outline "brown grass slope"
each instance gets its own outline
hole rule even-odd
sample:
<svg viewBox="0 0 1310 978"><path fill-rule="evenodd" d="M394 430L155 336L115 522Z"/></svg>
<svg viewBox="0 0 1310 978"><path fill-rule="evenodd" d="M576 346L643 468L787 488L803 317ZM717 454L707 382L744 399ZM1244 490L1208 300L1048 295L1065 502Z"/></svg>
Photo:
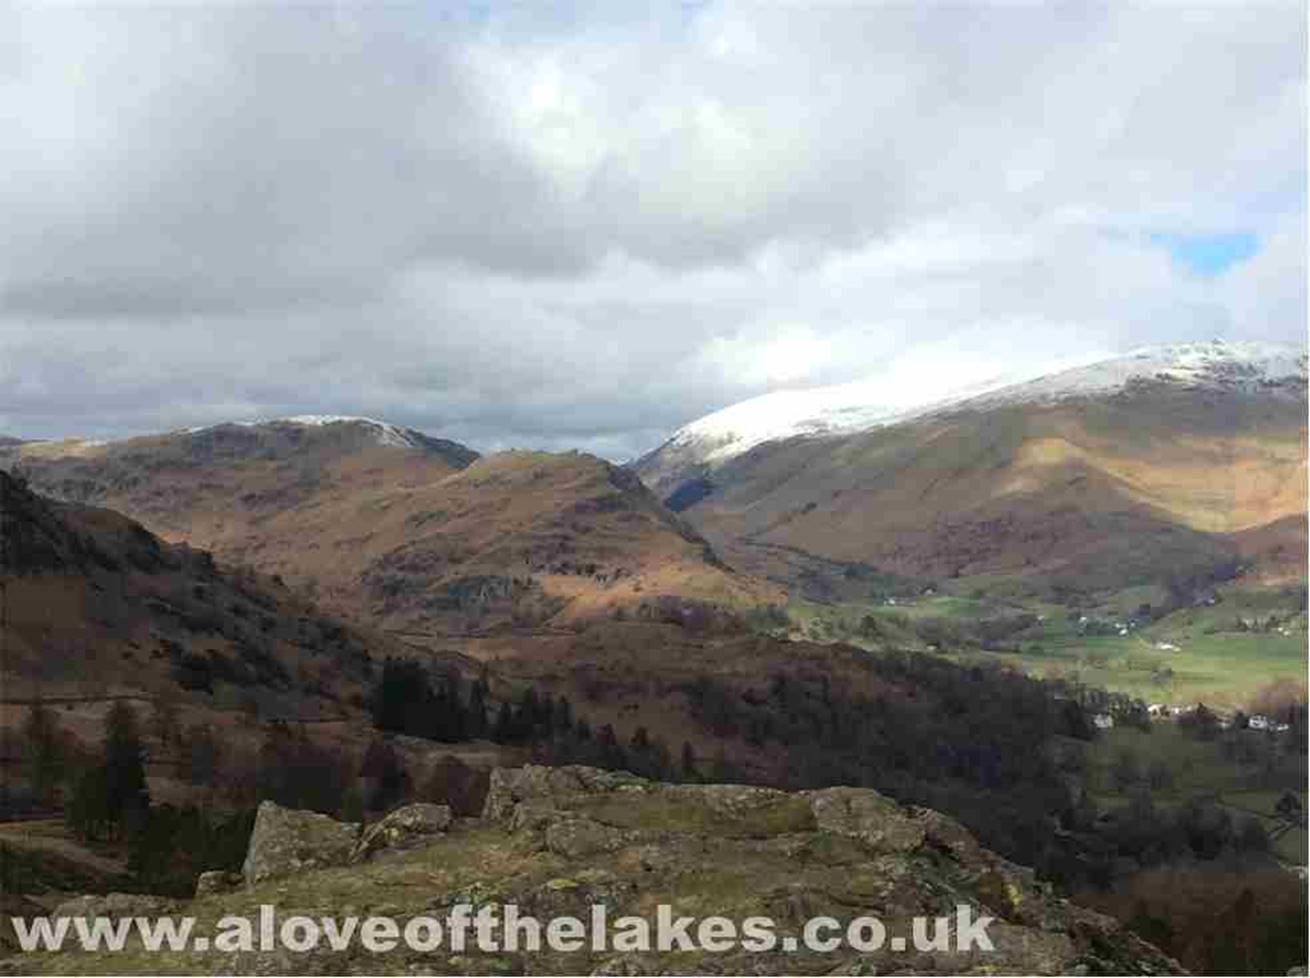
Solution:
<svg viewBox="0 0 1310 978"><path fill-rule="evenodd" d="M0 471L0 575L5 601L0 678L5 702L12 706L36 697L70 705L105 705L110 698L182 698L196 709L232 709L245 699L273 714L306 719L343 714L368 681L372 654L385 654L395 643L332 619L271 581L217 566L209 553L162 542L139 524L110 510L49 501Z"/></svg>
<svg viewBox="0 0 1310 978"><path fill-rule="evenodd" d="M1287 556L1302 545L1306 504L1306 400L1236 392L1204 393L1161 386L1140 388L1113 397L965 410L836 439L797 439L760 446L710 475L716 491L683 514L732 559L757 572L777 567L786 548L841 562L864 563L908 575L935 578L1005 575L1054 577L1075 586L1100 587L1166 578L1230 560L1272 558L1265 568L1274 578L1294 568Z"/></svg>
<svg viewBox="0 0 1310 978"><path fill-rule="evenodd" d="M631 474L589 455L510 452L483 459L437 484L379 496L373 517L361 516L351 524L368 530L357 541L368 562L361 562L357 581L341 581L342 593L351 588L370 604L359 609L382 620L434 623L453 620L476 624L505 619L523 626L627 614L646 616L663 614L667 603L734 609L781 597L773 590L728 571L698 534L670 512Z"/></svg>
<svg viewBox="0 0 1310 978"><path fill-rule="evenodd" d="M9 449L9 465L21 467L37 487L66 499L90 500L120 509L167 538L209 548L228 561L242 562L306 589L333 611L400 629L459 632L503 623L530 626L610 615L668 616L686 607L741 608L782 598L777 589L737 576L720 563L704 540L668 510L631 474L589 455L510 452L484 459L453 443L424 439L414 446L381 442L365 422L343 422L309 428L289 423L214 428L96 446L32 443Z"/></svg>
<svg viewBox="0 0 1310 978"><path fill-rule="evenodd" d="M225 424L194 431L181 431L101 443L74 440L0 445L0 466L23 473L39 491L63 500L110 507L138 519L160 536L216 551L228 559L241 560L259 548L261 524L292 508L330 504L355 492L386 485L413 486L440 479L470 464L478 454L457 443L428 437L409 429L398 432L406 441L387 440L380 425L361 419L322 425L305 425L283 420L257 424Z"/></svg>

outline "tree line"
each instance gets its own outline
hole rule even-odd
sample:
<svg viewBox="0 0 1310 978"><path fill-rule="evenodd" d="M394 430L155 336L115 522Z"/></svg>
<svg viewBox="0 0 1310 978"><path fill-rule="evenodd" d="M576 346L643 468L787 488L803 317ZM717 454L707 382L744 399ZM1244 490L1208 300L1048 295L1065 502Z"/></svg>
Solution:
<svg viewBox="0 0 1310 978"><path fill-rule="evenodd" d="M189 896L199 873L210 868L239 868L253 822L253 810L219 812L195 806L152 805L146 774L146 757L137 712L125 701L115 701L107 712L103 742L98 750L83 752L61 728L51 708L39 703L31 708L24 727L26 781L37 803L53 806L62 793L64 818L71 834L84 841L116 844L127 851L127 867L136 887L144 891Z"/></svg>
<svg viewBox="0 0 1310 978"><path fill-rule="evenodd" d="M468 682L451 669L434 676L421 663L391 658L385 661L367 702L375 725L381 731L451 743L485 738L500 744L530 746L535 762L546 764L578 764L631 771L656 780L680 780L699 777L702 772L690 744L685 742L676 757L664 742L653 736L642 726L623 742L610 723L594 727L586 717L576 715L571 701L528 685L513 697L494 702L485 676Z"/></svg>

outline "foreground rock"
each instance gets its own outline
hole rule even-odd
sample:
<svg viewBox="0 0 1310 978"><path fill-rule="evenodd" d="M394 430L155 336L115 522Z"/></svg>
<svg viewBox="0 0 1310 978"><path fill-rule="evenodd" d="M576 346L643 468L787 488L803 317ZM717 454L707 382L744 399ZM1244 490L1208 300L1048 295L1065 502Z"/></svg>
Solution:
<svg viewBox="0 0 1310 978"><path fill-rule="evenodd" d="M243 874L219 870L202 872L197 879L195 893L197 898L220 893L230 892L239 888L244 884Z"/></svg>
<svg viewBox="0 0 1310 978"><path fill-rule="evenodd" d="M360 834L359 823L343 823L323 814L284 808L271 801L264 801L259 807L243 867L243 875L247 885L253 885L265 880L318 868L343 864L349 860Z"/></svg>
<svg viewBox="0 0 1310 978"><path fill-rule="evenodd" d="M736 785L673 785L650 782L629 774L578 767L527 767L494 771L482 820L451 820L438 806L406 806L355 839L356 827L272 806L261 809L246 864L255 886L196 900L190 912L211 923L227 915L257 916L260 904L275 903L279 916L388 916L403 924L420 915L448 923L452 908L517 906L520 916L590 920L599 905L612 925L629 914L654 923L663 904L676 916L694 918L691 935L706 918L770 918L780 942L771 949L633 950L593 949L589 941L576 951L452 949L366 951L357 942L344 951L251 950L222 955L29 955L10 959L17 973L206 971L211 973L690 974L1181 974L1178 964L1110 919L1065 902L1026 870L984 850L960 824L931 810L903 807L871 790L840 788L794 793ZM843 944L830 951L785 949L781 938L802 935L806 921L829 916L845 926L855 918L876 917L886 926L886 944L861 950ZM927 949L894 946L893 937L911 938L913 917L958 919L960 906L973 916L995 918L985 929L992 946L960 947L949 938Z"/></svg>
<svg viewBox="0 0 1310 978"><path fill-rule="evenodd" d="M404 806L395 810L366 830L351 854L351 862L366 861L382 851L400 852L428 845L448 829L454 820L449 806L424 803L417 803Z"/></svg>
<svg viewBox="0 0 1310 978"><path fill-rule="evenodd" d="M89 894L77 896L64 901L56 906L51 913L51 917L62 917L77 918L155 916L174 912L179 905L178 901L154 895L112 892L107 894Z"/></svg>
<svg viewBox="0 0 1310 978"><path fill-rule="evenodd" d="M630 901L653 884L667 886L674 904L683 895L701 904L704 913L740 918L759 913L798 933L806 919L830 915L844 922L863 915L881 918L891 934L911 934L910 918L951 916L961 904L996 921L989 929L994 950L915 950L787 956L739 954L702 959L697 967L715 972L758 973L822 970L822 959L834 973L1182 974L1177 963L1109 918L1059 898L1030 871L982 848L963 825L935 811L902 806L873 790L842 787L795 793L743 785L672 785L650 782L630 774L579 767L527 767L493 771L483 818L505 827L526 846L584 864L576 886L590 893ZM625 955L602 967L657 974L656 957ZM707 887L724 895L723 906L705 905L698 890ZM624 869L637 878L636 888L624 890ZM608 863L618 872L613 876L601 868Z"/></svg>

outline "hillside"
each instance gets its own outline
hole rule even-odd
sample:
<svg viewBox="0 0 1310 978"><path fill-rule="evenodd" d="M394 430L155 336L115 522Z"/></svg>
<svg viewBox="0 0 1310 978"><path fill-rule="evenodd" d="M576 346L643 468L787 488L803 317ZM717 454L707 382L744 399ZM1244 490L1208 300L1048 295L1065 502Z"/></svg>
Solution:
<svg viewBox="0 0 1310 978"><path fill-rule="evenodd" d="M1097 736L1087 717L1093 709L1129 716L1133 707L1123 699L1035 681L995 663L957 664L930 654L779 639L713 626L713 619L589 619L569 629L499 630L461 636L386 638L329 620L274 581L226 570L185 545L165 545L131 520L108 511L45 500L0 474L5 504L6 696L25 705L39 696L58 711L58 725L88 749L103 737L105 708L117 697L145 706L151 799L242 808L261 798L342 815L380 804L382 784L373 766L391 749L403 774L387 795L469 804L479 769L527 760L624 768L664 780L746 782L796 790L855 785L951 814L990 848L1071 888L1133 871L1143 827L1079 802L1083 773ZM1150 827L1151 837L1171 841L1186 857L1212 861L1220 854L1270 869L1270 857L1215 820L1212 802L1200 801ZM568 457L506 456L469 467L471 502L484 479L545 484L576 475ZM517 546L544 517L529 501L556 515L555 493L515 494L522 511L502 505L500 522ZM46 907L64 890L43 849L11 847L32 861L31 901ZM373 730L361 696L380 674L405 723ZM201 870L165 847L168 888L154 892L175 893ZM377 659L394 655L431 666L389 686ZM478 722L445 741L435 720L472 713ZM468 524L482 533L465 536L501 560L495 535L479 516ZM221 763L198 775L195 750L206 742L220 744ZM159 729L169 704L191 731L167 740ZM1303 715L1268 747L1283 752L1304 735ZM480 836L457 835L460 851L478 851ZM490 854L521 845L494 834ZM696 893L697 881L678 879L670 892ZM457 686L441 682L446 665L465 677ZM9 708L5 723L18 727L28 711ZM652 500L651 520L672 520ZM616 470L594 464L608 486ZM484 695L467 679L487 678ZM6 749L6 762L19 763L23 755ZM539 472L554 459L561 472Z"/></svg>
<svg viewBox="0 0 1310 978"><path fill-rule="evenodd" d="M0 465L23 474L40 492L68 501L110 507L137 519L164 538L211 550L230 560L257 564L264 524L291 509L331 506L352 494L385 485L405 487L425 484L462 469L476 459L478 454L454 442L431 438L422 433L363 418L303 417L255 423L229 424L112 441L19 442L0 446Z"/></svg>
<svg viewBox="0 0 1310 978"><path fill-rule="evenodd" d="M49 500L0 471L0 885L6 909L29 898L44 902L71 887L163 887L162 893L193 885L197 850L171 851L167 840L156 858L141 853L176 829L178 817L221 826L266 796L308 805L365 807L378 802L377 765L393 764L421 785L442 762L483 769L527 756L525 747L488 743L483 725L445 743L388 735L375 728L375 692L395 661L437 681L469 685L482 669L448 650L419 650L383 633L330 616L284 585L244 568L232 568L185 544L167 544L130 519L109 510ZM95 827L74 829L73 812L91 804L87 776L100 758L111 716L125 707L140 737L146 782L154 810L151 832L123 840ZM487 712L514 690L487 676ZM8 944L8 928L0 926L0 951Z"/></svg>
<svg viewBox="0 0 1310 978"><path fill-rule="evenodd" d="M289 419L252 425L232 425L104 444L26 443L0 453L45 493L119 508L168 539L184 541L282 578L337 612L399 629L458 632L501 624L537 625L617 613L666 616L684 605L742 608L782 598L779 591L728 572L701 537L661 506L636 478L598 459L580 454L508 453L484 459L456 444L364 419Z"/></svg>
<svg viewBox="0 0 1310 978"><path fill-rule="evenodd" d="M33 807L24 767L24 726L38 701L50 708L66 745L59 774L66 781L103 738L105 718L115 703L126 702L149 732L151 790L157 800L189 801L204 793L201 783L239 794L251 787L237 777L256 777L259 746L273 729L312 731L315 742L356 752L366 743L370 721L363 707L379 660L411 653L396 640L330 616L273 580L218 564L208 552L163 542L134 521L108 510L48 500L0 471L0 685L4 706L0 718L0 813ZM185 771L201 739L221 755L230 779L221 785Z"/></svg>
<svg viewBox="0 0 1310 978"><path fill-rule="evenodd" d="M691 425L636 465L636 471L718 547L731 564L796 584L817 574L831 585L871 569L929 582L1009 579L1046 594L1103 592L1174 579L1222 579L1243 565L1273 581L1305 576L1293 557L1304 538L1306 499L1305 356L1275 348L1205 344L1146 351L993 391L944 399L878 422L836 423L843 411L834 408L807 427L785 418L771 438L756 429L737 442L711 418Z"/></svg>
<svg viewBox="0 0 1310 978"><path fill-rule="evenodd" d="M370 652L387 652L388 642L328 617L274 582L219 566L208 553L183 545L167 545L135 522L109 510L52 501L29 491L23 484L0 471L0 573L5 599L3 683L7 700L39 696L50 700L93 701L115 696L190 693L200 706L220 698L233 702L245 694L264 699L267 707L294 716L337 715L370 674Z"/></svg>
<svg viewBox="0 0 1310 978"><path fill-rule="evenodd" d="M523 626L620 615L677 618L703 607L742 609L782 597L779 591L730 572L701 537L668 510L632 475L591 455L511 452L485 458L437 484L378 496L374 512L353 522L364 555L357 578L363 585L361 611L383 621L425 624L460 618L475 624L500 616ZM342 597L353 584L343 578L339 586Z"/></svg>

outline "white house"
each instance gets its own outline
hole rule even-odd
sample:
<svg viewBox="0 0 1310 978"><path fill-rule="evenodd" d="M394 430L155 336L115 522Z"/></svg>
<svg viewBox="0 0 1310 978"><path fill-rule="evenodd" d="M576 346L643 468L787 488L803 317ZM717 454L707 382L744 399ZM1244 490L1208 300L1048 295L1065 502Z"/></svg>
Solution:
<svg viewBox="0 0 1310 978"><path fill-rule="evenodd" d="M1114 719L1111 715L1102 713L1103 714L1095 714L1092 719L1095 727L1101 730L1112 729L1114 726Z"/></svg>

